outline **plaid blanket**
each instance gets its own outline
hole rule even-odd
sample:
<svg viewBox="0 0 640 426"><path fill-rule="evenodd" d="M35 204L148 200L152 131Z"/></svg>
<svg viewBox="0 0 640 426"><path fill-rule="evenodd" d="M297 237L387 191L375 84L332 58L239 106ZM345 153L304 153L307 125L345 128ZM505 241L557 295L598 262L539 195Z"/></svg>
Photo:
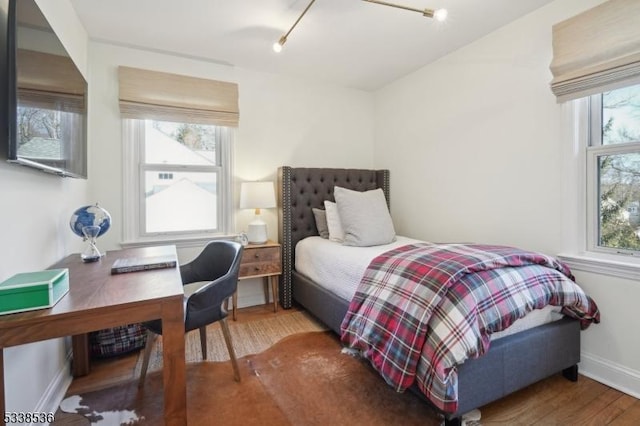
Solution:
<svg viewBox="0 0 640 426"><path fill-rule="evenodd" d="M358 350L380 373L387 383L401 393L416 381L421 390L438 409L452 413L457 410L457 365L469 358L478 357L488 350L491 332L503 330L530 311L548 305L563 306L562 313L580 320L583 329L593 322L599 322L598 306L577 286L568 267L553 257L505 246L417 243L396 248L375 258L366 270L342 324L341 340L346 346Z"/></svg>

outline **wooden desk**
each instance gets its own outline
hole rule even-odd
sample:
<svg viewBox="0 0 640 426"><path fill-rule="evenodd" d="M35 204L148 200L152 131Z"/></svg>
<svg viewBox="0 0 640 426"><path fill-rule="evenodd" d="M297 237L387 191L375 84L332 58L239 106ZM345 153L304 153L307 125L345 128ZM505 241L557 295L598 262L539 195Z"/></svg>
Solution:
<svg viewBox="0 0 640 426"><path fill-rule="evenodd" d="M114 260L121 257L139 257L176 254L175 245L112 251L107 253L100 261L93 263L82 263L79 254L73 254L52 266L52 268L69 268L70 290L53 308L0 316L0 366L3 366L3 348L70 335L80 335L100 329L161 318L163 323L163 361L164 417L166 425L187 425L186 404L184 322L183 313L183 291L179 269L174 268L110 275L110 269ZM0 412L5 413L4 372L0 367ZM0 425L4 425L3 415L0 419Z"/></svg>

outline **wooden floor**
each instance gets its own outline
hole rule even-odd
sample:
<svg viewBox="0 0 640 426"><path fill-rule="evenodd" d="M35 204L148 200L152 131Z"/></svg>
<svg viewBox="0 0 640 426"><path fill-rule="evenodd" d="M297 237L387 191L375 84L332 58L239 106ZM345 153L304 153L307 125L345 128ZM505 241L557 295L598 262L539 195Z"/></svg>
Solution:
<svg viewBox="0 0 640 426"><path fill-rule="evenodd" d="M69 388L66 394L76 394L83 393L112 386L117 383L121 383L135 379L134 372L139 356L142 356L143 350L132 354L109 359L99 360L92 360L91 365L91 371L89 375L82 377L75 378ZM280 309L274 314L273 309L273 305L261 305L238 309L237 318L237 322L249 322L261 317L277 315L283 315L290 314L294 308L285 310ZM230 315L228 321L233 321Z"/></svg>
<svg viewBox="0 0 640 426"><path fill-rule="evenodd" d="M569 382L560 375L556 375L533 385L508 397L489 405L481 407L481 425L591 425L595 426L606 425L618 426L629 425L640 425L640 400L581 375L577 383ZM81 393L103 388L134 379L134 369L141 352L108 360L97 360L92 362L91 373L87 376L74 379L67 394ZM238 322L251 321L267 315L274 315L271 305L262 305L238 310ZM286 315L292 311L280 309L276 315Z"/></svg>

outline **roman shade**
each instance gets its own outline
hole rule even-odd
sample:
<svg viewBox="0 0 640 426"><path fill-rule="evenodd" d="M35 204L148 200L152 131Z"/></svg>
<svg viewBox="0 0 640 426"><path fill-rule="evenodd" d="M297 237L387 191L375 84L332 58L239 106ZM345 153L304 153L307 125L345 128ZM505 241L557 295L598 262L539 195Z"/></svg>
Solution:
<svg viewBox="0 0 640 426"><path fill-rule="evenodd" d="M237 127L239 119L238 100L238 85L233 83L206 79L160 72L120 66L119 71L119 96L120 110L123 117L141 119L152 119L192 123Z"/></svg>
<svg viewBox="0 0 640 426"><path fill-rule="evenodd" d="M33 108L57 110L71 112L82 112L85 108L85 102L86 82L69 57L22 49L17 49L17 66L20 70L17 74L17 92L20 105Z"/></svg>
<svg viewBox="0 0 640 426"><path fill-rule="evenodd" d="M640 0L610 0L602 4L553 26L553 59L550 66L553 77L551 88L559 102L570 100L640 82Z"/></svg>

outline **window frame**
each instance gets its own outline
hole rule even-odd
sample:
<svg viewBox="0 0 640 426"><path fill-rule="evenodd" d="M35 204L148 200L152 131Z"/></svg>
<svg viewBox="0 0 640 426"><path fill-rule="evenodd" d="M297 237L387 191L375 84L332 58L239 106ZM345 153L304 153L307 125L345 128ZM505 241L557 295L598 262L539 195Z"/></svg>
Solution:
<svg viewBox="0 0 640 426"><path fill-rule="evenodd" d="M233 163L232 147L236 129L232 127L217 126L216 136L220 136L217 140L216 153L217 165L203 166L152 164L143 163L145 136L145 120L122 117L123 189L123 239L121 246L130 247L163 243L171 243L180 246L197 246L204 241L221 238L228 238L231 234L233 211L232 167ZM149 171L183 172L191 170L195 172L217 172L217 195L218 229L212 230L145 233L145 183L144 174Z"/></svg>
<svg viewBox="0 0 640 426"><path fill-rule="evenodd" d="M634 153L640 153L640 142L629 142L606 145L602 144L602 92L588 97L587 101L586 118L588 124L586 145L585 149L586 153L586 220L587 224L586 237L587 251L611 255L621 258L640 258L640 250L631 250L622 248L604 247L599 244L600 228L600 217L599 157L606 155L614 155Z"/></svg>

